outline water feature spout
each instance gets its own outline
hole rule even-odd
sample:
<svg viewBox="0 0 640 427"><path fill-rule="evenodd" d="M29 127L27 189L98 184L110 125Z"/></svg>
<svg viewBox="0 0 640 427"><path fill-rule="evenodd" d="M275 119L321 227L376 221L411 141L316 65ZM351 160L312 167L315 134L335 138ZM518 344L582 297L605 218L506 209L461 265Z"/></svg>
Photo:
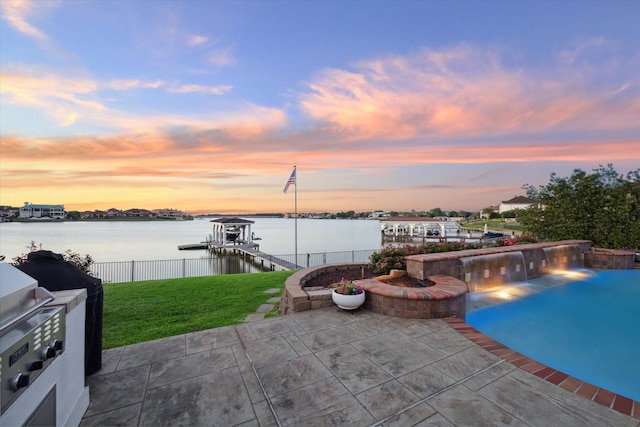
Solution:
<svg viewBox="0 0 640 427"><path fill-rule="evenodd" d="M465 273L464 281L468 284L469 292L482 292L494 289L508 283L526 281L527 277L523 252L515 251L513 252L503 253L469 257L461 258Z"/></svg>
<svg viewBox="0 0 640 427"><path fill-rule="evenodd" d="M543 249L548 261L549 268L552 270L563 270L579 268L584 268L584 257L581 249L579 245L560 245L562 246L547 247Z"/></svg>

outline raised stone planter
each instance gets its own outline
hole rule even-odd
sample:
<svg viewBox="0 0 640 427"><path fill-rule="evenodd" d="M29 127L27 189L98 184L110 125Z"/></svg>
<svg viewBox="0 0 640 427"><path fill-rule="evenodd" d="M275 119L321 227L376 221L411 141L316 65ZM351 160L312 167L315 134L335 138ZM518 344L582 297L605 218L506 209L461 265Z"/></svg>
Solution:
<svg viewBox="0 0 640 427"><path fill-rule="evenodd" d="M335 263L318 266L300 270L289 277L285 282L285 286L279 307L281 314L286 314L320 308L333 305L332 296L332 289L304 289L305 286L311 279L329 272L344 272L344 274L361 272L368 267L368 263Z"/></svg>
<svg viewBox="0 0 640 427"><path fill-rule="evenodd" d="M363 307L375 312L395 317L421 319L444 318L454 316L465 318L465 296L468 291L467 285L463 282L452 277L443 275L436 275L425 278L435 285L423 288L408 288L389 285L374 279L369 279L358 281L366 290L367 296Z"/></svg>

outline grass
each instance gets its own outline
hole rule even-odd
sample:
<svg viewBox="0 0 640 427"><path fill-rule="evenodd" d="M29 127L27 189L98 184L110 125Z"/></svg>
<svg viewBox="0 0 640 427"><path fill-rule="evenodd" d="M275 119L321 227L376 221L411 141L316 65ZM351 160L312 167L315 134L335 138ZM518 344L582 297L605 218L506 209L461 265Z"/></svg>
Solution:
<svg viewBox="0 0 640 427"><path fill-rule="evenodd" d="M223 275L177 279L105 284L104 289L103 348L105 349L207 329L242 323L247 315L255 313L258 307L272 297L280 296L286 280L294 271ZM279 288L280 292L267 294L265 291L272 288ZM274 316L278 314L277 308L265 317Z"/></svg>

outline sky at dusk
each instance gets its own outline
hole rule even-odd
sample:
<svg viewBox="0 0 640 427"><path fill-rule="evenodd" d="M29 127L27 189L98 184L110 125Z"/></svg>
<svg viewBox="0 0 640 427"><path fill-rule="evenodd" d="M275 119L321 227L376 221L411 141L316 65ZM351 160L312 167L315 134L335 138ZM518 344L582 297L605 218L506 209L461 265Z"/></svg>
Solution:
<svg viewBox="0 0 640 427"><path fill-rule="evenodd" d="M66 210L173 208L193 213L293 212L295 190L282 191L295 163L297 167L297 202L299 212L444 209L476 211L524 193L523 184L544 185L552 172L569 177L575 167L588 171L611 162L620 174L640 167L640 1L229 1L1 0L0 9L0 204L18 206L24 202L65 205Z"/></svg>

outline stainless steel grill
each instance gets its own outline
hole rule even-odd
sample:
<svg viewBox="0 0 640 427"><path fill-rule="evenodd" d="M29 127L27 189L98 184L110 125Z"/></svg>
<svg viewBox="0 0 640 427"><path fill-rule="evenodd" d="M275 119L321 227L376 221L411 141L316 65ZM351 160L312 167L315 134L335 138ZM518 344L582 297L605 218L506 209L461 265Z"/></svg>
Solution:
<svg viewBox="0 0 640 427"><path fill-rule="evenodd" d="M47 289L38 287L37 281L9 264L0 263L0 414L4 413L17 398L34 383L34 382L64 350L65 330L65 312L63 306L47 307L44 306L55 298Z"/></svg>

